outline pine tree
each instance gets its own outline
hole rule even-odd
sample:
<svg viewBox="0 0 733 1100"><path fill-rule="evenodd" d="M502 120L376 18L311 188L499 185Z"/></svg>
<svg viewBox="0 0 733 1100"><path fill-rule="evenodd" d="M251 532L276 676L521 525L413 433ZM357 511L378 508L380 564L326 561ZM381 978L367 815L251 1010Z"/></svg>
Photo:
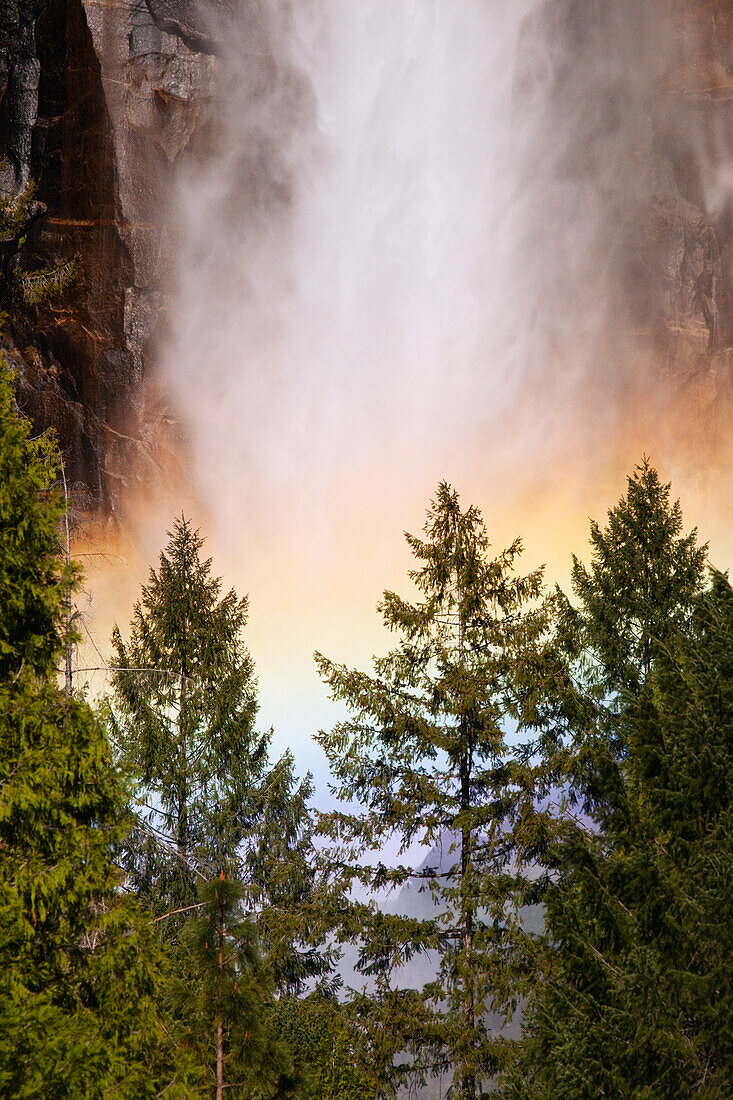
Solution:
<svg viewBox="0 0 733 1100"><path fill-rule="evenodd" d="M224 870L227 877L247 884L250 912L257 912L279 988L297 990L305 979L329 964L314 948L301 945L293 913L311 893L314 877L311 855L312 824L307 804L312 792L310 776L298 781L289 751L271 766L268 756L271 733L256 732L257 698L253 661L241 638L249 605L232 590L223 595L221 580L211 574L211 559L201 559L202 538L183 517L175 522L168 544L134 608L129 643L115 627L113 642L116 651L115 696L110 710L111 728L123 761L137 779L140 827L126 855L130 882L148 907L173 916L159 927L174 940L190 906L198 904L197 885Z"/></svg>
<svg viewBox="0 0 733 1100"><path fill-rule="evenodd" d="M671 501L669 484L664 484L646 458L627 480L627 493L609 513L605 530L593 521L589 532L593 558L588 568L573 555L572 582L574 604L558 590L560 610L560 637L571 671L565 708L573 751L564 759L561 752L554 761L562 781L569 783L586 810L602 825L604 800L623 785L622 764L625 752L621 722L629 699L640 691L660 650L689 617L694 599L703 587L708 545L698 546L696 529L684 534L680 501Z"/></svg>
<svg viewBox="0 0 733 1100"><path fill-rule="evenodd" d="M241 885L226 877L222 870L219 878L202 885L199 891L200 902L196 918L187 922L182 933L183 952L181 973L172 984L171 993L183 1045L194 1051L198 1061L209 1069L209 1077L217 1100L229 1097L283 1098L297 1094L297 1083L287 1047L274 1039L272 1022L274 1009L273 980L259 952L257 928L242 913L246 893Z"/></svg>
<svg viewBox="0 0 733 1100"><path fill-rule="evenodd" d="M13 403L11 375L3 363L0 372L0 1093L13 1097L153 1096L167 1083L171 1096L191 1095L166 1050L155 1003L161 979L159 954L139 912L118 895L119 877L114 857L124 837L126 793L111 765L104 731L83 701L66 699L58 687L56 665L61 653L68 571L60 564L58 527L63 505L55 490L54 449L47 438L32 440L30 424L19 417Z"/></svg>
<svg viewBox="0 0 733 1100"><path fill-rule="evenodd" d="M685 1095L723 1096L730 1081L730 997L723 959L729 950L732 919L725 884L730 875L730 813L731 593L726 581L718 577L710 594L700 595L705 551L696 547L695 533L682 538L680 504L669 505L669 486L661 487L655 471L644 465L629 482L629 496L611 512L608 530L593 529L593 545L604 548L591 582L582 587L585 689L593 701L575 732L575 742L563 764L575 800L583 805L588 818L566 821L548 860L554 879L546 897L547 950L543 981L537 985L527 1016L527 1040L519 1068L505 1084L505 1095L514 1098L625 1096L664 1098Z"/></svg>
<svg viewBox="0 0 733 1100"><path fill-rule="evenodd" d="M733 948L733 906L730 889L733 866L733 745L730 734L733 711L733 592L726 578L715 576L710 592L699 598L693 616L658 655L646 683L623 717L627 750L624 791L615 799L602 834L593 836L569 825L557 859L559 877L547 894L547 932L554 946L544 981L537 988L528 1011L526 1050L503 1095L513 1100L552 1097L631 1096L654 1100L675 1100L680 1096L715 1098L728 1096L733 1080L733 992L730 979L730 959Z"/></svg>
<svg viewBox="0 0 733 1100"><path fill-rule="evenodd" d="M605 530L594 521L590 524L591 564L587 567L573 554L572 587L577 603L564 599L564 636L571 655L580 661L587 686L593 688L606 707L616 694L637 691L650 670L657 652L685 619L703 583L707 546L698 546L696 528L685 535L680 502L670 500L671 485L662 483L655 468L645 458L628 479L626 495L609 512Z"/></svg>
<svg viewBox="0 0 733 1100"><path fill-rule="evenodd" d="M375 1060L385 1062L394 1079L452 1072L455 1093L465 1100L479 1096L506 1057L508 1044L491 1025L514 1014L526 978L515 946L521 934L521 907L535 896L525 866L545 840L546 818L537 809L536 775L531 762L509 748L507 736L511 726L526 730L539 721L539 704L554 667L544 646L551 608L542 597L542 570L518 577L513 570L522 548L519 540L493 560L483 522L477 508L461 509L457 493L442 482L427 515L424 538L405 536L418 564L409 574L422 598L413 604L388 591L380 605L386 627L401 635L397 649L375 661L372 676L340 666L316 654L317 665L334 698L345 702L354 717L319 735L337 782L335 792L341 801L362 804L363 813L339 812L324 816L324 828L335 843L328 855L344 893L337 916L347 916L340 935L359 940L359 968L374 984L357 1006L375 1041ZM401 918L367 905L347 904L354 879L373 889L398 886L413 878L432 893L434 916L425 920ZM363 864L364 857L396 839L401 854L415 842L445 849L442 862L437 854L420 870ZM400 989L400 967L419 952L435 952L436 979L419 990Z"/></svg>

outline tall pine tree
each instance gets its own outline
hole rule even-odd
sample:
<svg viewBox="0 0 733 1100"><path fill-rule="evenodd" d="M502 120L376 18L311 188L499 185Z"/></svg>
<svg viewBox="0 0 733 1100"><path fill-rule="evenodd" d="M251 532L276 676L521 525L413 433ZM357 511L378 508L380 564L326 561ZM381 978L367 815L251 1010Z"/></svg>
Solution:
<svg viewBox="0 0 733 1100"><path fill-rule="evenodd" d="M522 549L519 541L493 559L483 521L476 507L463 510L455 490L442 482L427 515L424 538L405 536L418 565L409 574L421 597L415 604L387 591L380 606L386 627L400 636L396 649L375 661L372 675L345 668L317 655L318 667L334 698L346 703L353 717L318 738L328 756L340 801L363 808L324 815L324 827L334 843L329 854L343 896L339 916L347 916L341 935L359 942L358 968L374 982L358 1006L375 1037L375 1055L384 1059L394 1081L404 1076L419 1080L450 1071L455 1095L467 1100L480 1096L507 1056L508 1044L495 1025L514 1013L526 979L515 946L521 931L521 908L534 894L524 868L544 839L544 816L538 811L534 767L508 744L509 731L535 725L544 681L552 667L544 648L551 607L543 597L541 569L522 577L513 570ZM355 879L373 890L415 880L432 894L433 915L420 921L385 912L377 905L349 904L349 890ZM386 867L379 856L384 844L395 841L401 854L418 841L434 850L422 868ZM436 964L436 978L419 989L402 989L401 967L419 952L431 952Z"/></svg>
<svg viewBox="0 0 733 1100"><path fill-rule="evenodd" d="M593 521L590 526L591 561L588 567L573 555L572 587L576 602L565 601L564 631L570 654L580 661L585 683L608 709L619 692L635 692L648 674L659 649L689 615L692 601L703 585L707 547L698 545L696 529L685 534L680 502L671 500L671 486L660 481L659 474L646 457L628 478L626 495L609 511L605 530Z"/></svg>
<svg viewBox="0 0 733 1100"><path fill-rule="evenodd" d="M542 744L548 771L567 790L571 804L579 804L602 828L605 801L623 786L623 762L625 751L622 718L630 699L641 690L659 652L689 617L695 597L703 587L707 547L698 545L696 530L684 533L680 502L670 500L670 485L664 483L646 458L628 479L626 495L609 512L605 529L594 521L590 525L591 562L586 566L574 554L571 577L574 600L557 588L558 645L567 669L561 709L563 719L553 728L554 738L545 738Z"/></svg>
<svg viewBox="0 0 733 1100"><path fill-rule="evenodd" d="M552 853L553 882L546 897L547 949L544 978L536 988L528 1011L525 1047L519 1068L505 1085L509 1097L641 1096L661 1099L684 1095L723 1096L730 1085L730 995L725 962L733 926L726 885L731 871L730 812L731 590L720 576L709 594L700 596L705 553L692 534L683 537L679 504L670 504L668 488L646 464L629 480L629 494L609 515L609 528L592 532L597 554L593 575L576 570L583 602L585 688L593 706L577 712L596 721L579 727L564 767L574 795L589 815L586 821L567 819Z"/></svg>

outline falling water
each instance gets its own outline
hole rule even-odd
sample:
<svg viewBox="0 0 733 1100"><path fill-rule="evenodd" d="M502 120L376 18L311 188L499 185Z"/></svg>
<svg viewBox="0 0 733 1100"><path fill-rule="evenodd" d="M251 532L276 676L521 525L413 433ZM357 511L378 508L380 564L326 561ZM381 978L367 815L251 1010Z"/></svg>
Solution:
<svg viewBox="0 0 733 1100"><path fill-rule="evenodd" d="M361 510L375 509L379 495L426 494L441 476L457 477L475 452L477 438L496 429L518 377L520 303L515 300L518 179L514 167L517 127L512 105L517 39L531 0L401 0L270 4L257 19L250 16L232 33L222 82L219 151L183 188L181 279L167 370L191 433L202 494L223 526L245 511L250 525L264 516L270 538L281 522L295 538L299 522L330 521L358 493Z"/></svg>

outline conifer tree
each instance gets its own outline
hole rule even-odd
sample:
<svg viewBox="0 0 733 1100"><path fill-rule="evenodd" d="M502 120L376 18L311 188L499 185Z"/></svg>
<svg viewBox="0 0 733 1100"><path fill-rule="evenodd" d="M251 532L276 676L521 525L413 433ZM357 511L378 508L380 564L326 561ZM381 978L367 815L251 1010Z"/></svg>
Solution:
<svg viewBox="0 0 733 1100"><path fill-rule="evenodd" d="M306 978L328 966L327 957L300 943L294 912L312 891L314 876L311 846L312 825L307 803L312 791L311 779L297 780L289 751L272 765L267 757L271 735L254 729L258 708L253 661L241 638L249 604L232 590L222 595L222 581L211 574L211 559L201 559L202 538L185 517L175 522L168 544L135 605L129 643L115 627L113 642L116 653L111 727L122 758L138 782L138 807L141 826L126 854L131 883L145 903L159 914L174 914L159 926L173 940L190 907L198 903L198 884L225 870L226 877L246 883L250 912L257 912L279 988L297 990Z"/></svg>
<svg viewBox="0 0 733 1100"><path fill-rule="evenodd" d="M684 534L680 502L670 500L670 485L664 483L646 458L627 480L627 493L609 513L605 530L590 522L591 563L587 567L573 555L572 582L575 603L558 590L560 613L559 634L570 672L565 700L567 739L554 759L560 781L569 785L571 796L602 826L604 799L623 784L622 763L625 753L621 719L631 697L638 693L669 638L685 625L697 594L702 590L708 545L699 546L696 529Z"/></svg>
<svg viewBox="0 0 733 1100"><path fill-rule="evenodd" d="M647 675L660 648L683 622L703 584L707 546L698 546L696 529L685 534L680 502L670 500L671 485L661 483L658 472L645 458L627 480L627 493L609 513L605 530L592 520L590 527L591 563L588 567L573 555L572 587L577 603L565 605L565 636L573 654L581 658L588 683L596 688L606 706L620 692L636 691Z"/></svg>
<svg viewBox="0 0 733 1100"><path fill-rule="evenodd" d="M223 870L218 878L204 884L199 889L200 904L196 917L185 924L182 934L183 951L181 973L172 983L171 990L182 1043L194 1053L198 1062L206 1068L216 1100L226 1097L256 1097L268 1100L295 1095L297 1084L289 1052L282 1042L276 1042L273 1035L274 998L272 977L260 954L257 927L243 916L243 905L246 895L241 885L226 877Z"/></svg>
<svg viewBox="0 0 733 1100"><path fill-rule="evenodd" d="M598 713L610 723L628 694L638 691L653 664L656 655L689 615L693 600L703 587L707 545L699 546L696 528L685 534L680 502L671 500L671 485L661 483L658 472L645 457L627 480L627 490L616 506L609 510L605 530L592 520L590 526L591 563L586 567L574 554L571 579L575 603L560 593L562 611L561 634L571 660L575 662L579 681L585 695L599 703Z"/></svg>
<svg viewBox="0 0 733 1100"><path fill-rule="evenodd" d="M557 856L558 877L547 893L547 933L552 945L545 979L537 986L527 1013L525 1049L518 1066L506 1082L503 1095L512 1100L543 1100L550 1097L637 1096L655 1100L674 1100L678 1097L726 1097L733 1081L733 991L730 980L733 922L730 884L733 873L733 744L730 733L733 716L733 592L726 578L716 574L710 591L696 601L695 613L658 654L645 684L623 715L625 742L624 784L607 810L603 832L595 835L568 822Z"/></svg>
<svg viewBox="0 0 733 1100"><path fill-rule="evenodd" d="M418 566L409 573L421 597L415 604L387 591L380 606L386 627L399 635L398 648L374 662L373 675L350 670L316 654L317 665L334 698L345 702L354 717L319 735L336 781L335 793L342 802L361 804L362 812L337 812L324 816L324 828L335 843L328 854L343 892L338 914L347 919L340 935L359 941L359 969L374 982L358 1006L375 1039L375 1060L383 1059L394 1080L406 1075L418 1080L446 1071L453 1073L453 1092L463 1100L478 1098L507 1055L509 1045L491 1025L514 1013L526 979L516 949L521 907L535 896L525 867L544 840L545 818L537 809L536 774L530 760L511 750L506 738L512 725L526 731L539 721L539 703L554 666L544 643L551 609L543 594L541 569L521 577L513 571L522 549L520 540L492 559L484 524L476 507L462 510L455 490L442 482L427 515L424 539L405 535ZM373 889L400 885L414 878L433 894L434 915L425 920L404 918L367 905L348 904L348 891L354 879ZM395 840L402 854L417 840L435 851L421 870L364 863L365 857ZM434 952L436 979L418 990L400 989L400 967L419 952Z"/></svg>
<svg viewBox="0 0 733 1100"><path fill-rule="evenodd" d="M83 701L65 698L57 683L56 663L61 653L65 594L71 577L60 563L58 529L63 504L55 490L54 448L46 437L33 440L29 423L20 418L13 403L11 375L3 363L0 367L0 1093L5 1096L149 1097L168 1085L170 1096L189 1096L187 1072L173 1064L171 1051L166 1051L155 1003L161 979L159 954L138 910L120 897L115 854L124 838L126 793L112 767L104 731Z"/></svg>
<svg viewBox="0 0 733 1100"><path fill-rule="evenodd" d="M565 607L566 640L575 632L570 651L575 661L576 697L569 745L550 762L567 784L571 803L580 804L586 816L566 819L545 862L553 881L546 898L547 939L543 981L536 988L528 1014L526 1048L518 1070L505 1085L507 1097L630 1095L650 1096L716 1095L713 1068L724 1044L705 1048L709 1074L693 1053L696 1018L711 990L694 961L710 957L710 922L703 932L698 907L704 904L696 870L728 867L725 843L714 854L673 838L708 831L717 812L726 821L730 811L726 774L729 749L719 753L709 777L717 804L705 810L705 789L689 787L690 768L702 781L700 721L720 750L725 739L725 693L719 691L729 672L724 618L717 617L717 642L704 643L703 621L711 620L710 598L701 596L706 548L697 546L696 531L683 536L680 503L671 504L669 486L661 485L657 473L645 462L628 481L628 495L611 511L605 532L592 525L593 565L590 572L574 561L573 581L580 608ZM706 988L685 1022L682 986L693 1001ZM716 598L727 604L719 578ZM718 904L723 878L717 877Z"/></svg>

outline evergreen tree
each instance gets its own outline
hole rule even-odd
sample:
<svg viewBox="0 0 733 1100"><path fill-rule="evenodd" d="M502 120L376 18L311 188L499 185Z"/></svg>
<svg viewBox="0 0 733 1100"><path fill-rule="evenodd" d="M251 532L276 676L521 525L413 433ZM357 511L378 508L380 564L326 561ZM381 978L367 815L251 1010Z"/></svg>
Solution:
<svg viewBox="0 0 733 1100"><path fill-rule="evenodd" d="M156 946L135 908L120 897L115 855L124 835L126 794L111 765L104 731L84 702L65 698L57 683L56 663L60 656L66 592L71 578L59 562L58 526L63 504L53 488L56 475L52 446L47 438L32 440L30 425L19 417L13 403L11 375L3 363L0 369L0 1094L15 1097L153 1097L167 1084L170 1096L188 1096L186 1073L172 1065L172 1052L166 1052L155 1004L162 973Z"/></svg>
<svg viewBox="0 0 733 1100"><path fill-rule="evenodd" d="M729 1095L733 1080L733 989L730 978L730 959L733 948L733 905L730 888L733 865L733 743L729 734L733 717L733 591L724 576L716 575L710 592L699 598L693 616L658 655L646 683L626 711L623 720L627 751L624 787L607 812L604 833L593 835L569 823L557 854L558 878L547 894L547 933L552 945L549 967L529 1006L524 1055L503 1092L510 1100L607 1096L673 1100L680 1096L719 1098Z"/></svg>
<svg viewBox="0 0 733 1100"><path fill-rule="evenodd" d="M309 897L314 881L311 841L312 825L307 803L312 791L310 776L298 781L289 751L272 766L267 758L271 733L256 732L257 700L253 662L241 638L247 615L247 601L232 590L222 596L221 580L211 575L211 560L200 557L203 540L184 517L176 521L168 544L134 608L130 640L125 643L116 627L113 636L116 658L111 727L123 761L137 779L140 827L127 851L127 867L134 889L157 914L173 913L160 927L174 940L190 906L198 904L197 883L224 871L228 877L246 883L250 912L257 912L278 987L297 990L305 979L328 965L327 957L300 943L294 912Z"/></svg>
<svg viewBox="0 0 733 1100"><path fill-rule="evenodd" d="M427 515L424 538L405 536L419 566L409 573L422 598L414 604L386 591L380 607L386 626L401 636L397 649L375 661L373 675L349 670L316 654L317 665L334 698L345 702L354 716L318 738L329 758L339 800L362 805L363 813L337 812L324 816L324 829L335 842L329 854L342 895L338 916L346 919L340 935L360 940L358 969L373 979L373 988L360 1002L360 1013L375 1040L375 1060L385 1062L393 1078L422 1078L451 1070L454 1092L464 1100L480 1095L507 1055L508 1044L491 1025L490 1010L503 1020L514 1013L526 979L515 944L521 933L520 908L538 892L523 870L544 840L545 816L537 810L536 774L530 761L510 749L506 738L511 725L526 730L539 720L538 705L554 666L544 645L551 607L542 597L542 570L520 577L513 572L522 544L518 541L493 560L479 510L462 510L456 492L442 482ZM366 905L347 904L353 880L375 889L417 879L432 895L435 915L425 920L403 918ZM416 841L443 850L419 870L362 864L365 854L379 850L392 839L403 853ZM400 967L418 952L435 952L437 977L420 990L400 989Z"/></svg>
<svg viewBox="0 0 733 1100"><path fill-rule="evenodd" d="M275 1007L272 978L258 951L258 933L255 925L243 917L242 906L246 895L241 885L226 877L222 871L219 878L205 884L199 889L200 904L196 918L187 922L182 933L183 953L181 974L173 982L171 992L183 1045L194 1052L199 1063L206 1067L217 1100L227 1097L256 1097L271 1100L297 1095L297 1081L287 1047L274 1039L272 1021Z"/></svg>
<svg viewBox="0 0 733 1100"><path fill-rule="evenodd" d="M713 1089L704 1095L717 1095L713 1065L723 1046L705 1048L710 1072L693 1055L694 1016L704 1007L699 995L706 979L694 959L704 968L712 945L696 911L703 899L697 873L707 866L713 879L730 864L719 832L716 853L672 839L690 832L708 832L715 815L729 815L726 751L719 752L709 777L717 804L704 810L704 791L689 784L691 768L699 780L700 724L719 712L713 742L722 750L726 717L720 686L729 670L724 620L718 617L717 642L706 641L702 621L712 620L709 597L701 597L706 548L696 546L696 532L683 536L681 510L647 462L629 480L628 494L610 513L607 530L591 527L594 560L591 572L574 562L574 586L582 605L576 610L565 604L566 638L576 631L572 647L577 683L570 744L551 763L569 786L569 802L580 804L587 816L566 819L545 862L553 880L546 899L547 938L543 980L536 988L528 1016L526 1048L519 1069L505 1086L507 1097L670 1096ZM683 985L697 1006L684 1020ZM722 877L712 889L722 903ZM722 599L723 581L717 581L717 600Z"/></svg>
<svg viewBox="0 0 733 1100"><path fill-rule="evenodd" d="M696 529L684 534L680 501L670 501L670 484L664 484L646 458L627 480L627 493L609 513L605 530L592 521L590 531L592 558L589 568L573 555L572 586L576 600L574 604L558 590L560 613L559 635L571 670L565 697L566 723L570 736L553 762L560 780L569 785L572 794L602 827L604 799L623 786L623 759L626 752L621 721L630 698L640 691L659 652L689 617L694 599L703 587L707 545L698 546Z"/></svg>
<svg viewBox="0 0 733 1100"><path fill-rule="evenodd" d="M563 613L562 633L570 656L578 662L586 691L594 694L604 708L613 710L613 698L638 690L650 670L657 652L688 616L695 596L703 586L707 547L698 545L696 528L685 534L680 502L670 500L671 485L663 484L646 457L628 478L626 495L609 511L605 530L592 520L590 527L591 563L587 567L573 554L572 581L575 605L562 595Z"/></svg>

